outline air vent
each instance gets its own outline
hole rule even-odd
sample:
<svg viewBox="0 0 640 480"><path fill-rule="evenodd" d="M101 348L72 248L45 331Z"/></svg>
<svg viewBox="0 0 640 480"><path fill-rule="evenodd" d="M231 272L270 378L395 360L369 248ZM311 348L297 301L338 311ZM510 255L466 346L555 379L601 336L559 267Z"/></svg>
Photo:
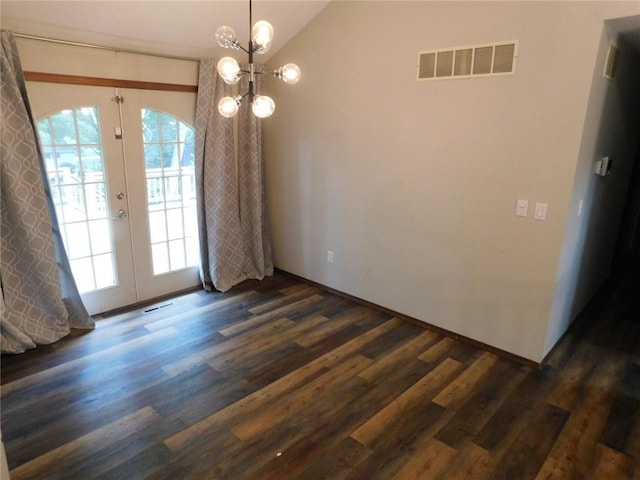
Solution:
<svg viewBox="0 0 640 480"><path fill-rule="evenodd" d="M462 49L460 50L456 50L455 53L454 76L463 76L471 74L471 70L473 55L473 49Z"/></svg>
<svg viewBox="0 0 640 480"><path fill-rule="evenodd" d="M473 75L487 75L491 73L491 69L493 56L493 46L486 47L480 47L474 48L474 60Z"/></svg>
<svg viewBox="0 0 640 480"><path fill-rule="evenodd" d="M619 56L619 49L614 43L610 43L606 61L604 73L604 77L612 81L615 77Z"/></svg>
<svg viewBox="0 0 640 480"><path fill-rule="evenodd" d="M418 74L419 78L433 78L435 75L436 53L426 53L420 56L419 62L419 70Z"/></svg>
<svg viewBox="0 0 640 480"><path fill-rule="evenodd" d="M514 74L517 55L517 41L510 41L494 44L487 44L452 48L420 52L418 59L418 65L417 80L427 80L451 78L462 78L476 76L486 76L509 75Z"/></svg>
<svg viewBox="0 0 640 480"><path fill-rule="evenodd" d="M156 305L143 310L142 314L148 314L156 311L162 309L175 305L173 304L175 303L171 302L164 304L160 305Z"/></svg>
<svg viewBox="0 0 640 480"><path fill-rule="evenodd" d="M512 73L514 64L515 48L515 44L511 43L512 44L500 45L496 45L494 49L494 58L492 71L494 74L507 73Z"/></svg>
<svg viewBox="0 0 640 480"><path fill-rule="evenodd" d="M453 64L453 60L454 52L451 50L447 51L442 51L437 53L436 73L436 77L448 77L452 75Z"/></svg>

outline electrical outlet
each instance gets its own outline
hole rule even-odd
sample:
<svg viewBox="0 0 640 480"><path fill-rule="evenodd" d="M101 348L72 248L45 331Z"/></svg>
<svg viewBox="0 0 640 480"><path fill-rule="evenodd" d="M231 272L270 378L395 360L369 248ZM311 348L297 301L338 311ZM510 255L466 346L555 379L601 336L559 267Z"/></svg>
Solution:
<svg viewBox="0 0 640 480"><path fill-rule="evenodd" d="M522 217L526 217L528 213L528 202L527 200L519 199L518 201L517 199L516 210L515 215L518 216Z"/></svg>
<svg viewBox="0 0 640 480"><path fill-rule="evenodd" d="M334 261L334 252L330 250L328 251L327 252L327 260L329 263L333 263Z"/></svg>

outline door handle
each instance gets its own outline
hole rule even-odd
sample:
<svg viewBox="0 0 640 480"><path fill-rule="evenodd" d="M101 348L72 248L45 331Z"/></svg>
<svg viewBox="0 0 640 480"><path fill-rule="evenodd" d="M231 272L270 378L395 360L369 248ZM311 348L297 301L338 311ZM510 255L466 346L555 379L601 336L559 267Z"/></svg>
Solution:
<svg viewBox="0 0 640 480"><path fill-rule="evenodd" d="M117 215L112 217L113 220L123 219L127 217L127 213L125 210L121 209L120 209L117 214Z"/></svg>

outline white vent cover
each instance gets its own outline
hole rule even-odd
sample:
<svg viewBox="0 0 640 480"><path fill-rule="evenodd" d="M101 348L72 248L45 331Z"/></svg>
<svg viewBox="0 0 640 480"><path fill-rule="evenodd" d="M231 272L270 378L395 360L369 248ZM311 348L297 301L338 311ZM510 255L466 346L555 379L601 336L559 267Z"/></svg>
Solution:
<svg viewBox="0 0 640 480"><path fill-rule="evenodd" d="M517 41L509 41L493 44L487 44L419 52L417 75L417 80L428 80L448 78L461 78L475 76L486 76L509 75L514 74L517 55Z"/></svg>
<svg viewBox="0 0 640 480"><path fill-rule="evenodd" d="M615 77L619 56L619 48L614 43L610 43L609 47L603 75L606 78L612 81Z"/></svg>

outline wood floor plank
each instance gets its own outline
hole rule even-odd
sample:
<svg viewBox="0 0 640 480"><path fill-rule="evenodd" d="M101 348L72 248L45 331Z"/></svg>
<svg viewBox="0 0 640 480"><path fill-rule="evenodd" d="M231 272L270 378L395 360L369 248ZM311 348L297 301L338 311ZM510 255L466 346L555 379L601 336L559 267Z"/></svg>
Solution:
<svg viewBox="0 0 640 480"><path fill-rule="evenodd" d="M301 334L295 339L297 343L304 347L310 347L334 333L352 325L366 316L370 315L370 311L363 307L357 307L348 311L341 315L334 318L330 321L324 322L316 328ZM321 318L327 318L323 316Z"/></svg>
<svg viewBox="0 0 640 480"><path fill-rule="evenodd" d="M165 444L174 450L184 447L185 443L195 441L202 432L222 422L229 421L239 416L243 416L264 406L265 402L270 402L286 393L294 390L314 377L321 372L337 364L354 353L365 344L394 328L401 321L397 319L391 319L383 324L362 334L356 338L349 341L309 363L297 370L236 403L192 425L183 431L165 440Z"/></svg>
<svg viewBox="0 0 640 480"><path fill-rule="evenodd" d="M474 362L466 369L449 385L434 398L434 402L444 407L455 411L459 410L469 397L477 383L481 381L498 359L496 355L489 352L485 352Z"/></svg>
<svg viewBox="0 0 640 480"><path fill-rule="evenodd" d="M521 383L517 385L511 395L509 395L473 439L476 444L493 453L497 454L503 448L508 445L519 432L525 422L534 405L541 400L543 396L539 389L547 375L545 371L529 371Z"/></svg>
<svg viewBox="0 0 640 480"><path fill-rule="evenodd" d="M346 360L291 394L292 402L282 403L266 411L245 419L240 423L230 428L237 437L246 441L268 430L289 416L294 416L329 388L334 388L342 380L354 377L373 362L369 359L361 355L356 355Z"/></svg>
<svg viewBox="0 0 640 480"><path fill-rule="evenodd" d="M233 457L247 447L230 432L224 429L214 428L206 431L199 437L199 441L190 444L188 448L177 450L170 450L171 454L168 462L156 466L146 478L155 480L196 479L223 479L218 473L228 459Z"/></svg>
<svg viewBox="0 0 640 480"><path fill-rule="evenodd" d="M357 376L353 376L345 381L330 398L319 398L314 401L300 414L291 417L272 430L272 437L280 439L288 439L288 446L281 449L282 456L271 459L249 474L249 478L281 478L282 466L282 459L295 459L295 463L290 461L287 470L288 476L306 478L305 472L310 465L326 457L325 452L334 450L338 443L344 444L347 433L358 420L358 412L352 408L361 403L361 399L374 399L377 395L374 387ZM300 462L301 451L313 451L313 456L309 456L304 462Z"/></svg>
<svg viewBox="0 0 640 480"><path fill-rule="evenodd" d="M375 362L372 366L360 373L361 377L371 381L387 370L397 368L397 365L412 358L416 357L421 353L429 346L433 344L438 340L439 336L433 332L429 331L424 331L408 342L400 346L396 350Z"/></svg>
<svg viewBox="0 0 640 480"><path fill-rule="evenodd" d="M410 457L401 469L393 476L393 480L419 480L427 478L440 478L452 459L456 456L457 451L433 437L429 437L423 444L416 448L416 454Z"/></svg>
<svg viewBox="0 0 640 480"><path fill-rule="evenodd" d="M35 410L29 410L29 416L18 422L7 420L13 417L10 413L3 412L5 419L2 424L4 438L14 438L12 450L11 461L20 464L25 463L81 436L86 435L111 422L114 417L128 414L138 409L138 404L126 404L127 400L140 391L162 382L162 376L150 371L150 374L142 378L137 378L135 384L127 385L126 390L115 388L93 392L80 400L70 400L71 397L64 397L69 405L59 408L46 408L47 399L43 399ZM106 402L97 413L93 405L102 401ZM45 432L42 425L48 426ZM75 398L82 395L75 393ZM68 418L74 418L71 423Z"/></svg>
<svg viewBox="0 0 640 480"><path fill-rule="evenodd" d="M617 374L623 370L624 362L622 358L616 357L615 361L600 363L595 369L589 381L599 387L586 390L581 400L572 411L561 434L555 443L539 473L538 478L558 478L577 477L586 478L593 467L597 443L602 434L613 400L615 389L619 382Z"/></svg>
<svg viewBox="0 0 640 480"><path fill-rule="evenodd" d="M97 352L85 357L62 364L16 380L8 384L2 385L2 395L5 397L21 389L28 388L50 380L56 381L58 377L67 374L82 365L88 362L92 362L97 363L115 353L119 354L124 350L128 348L133 350L174 335L178 332L173 328L168 328L157 332L149 334L126 343Z"/></svg>
<svg viewBox="0 0 640 480"><path fill-rule="evenodd" d="M285 346L281 340L284 337L288 337L294 334L289 332L293 332L303 329L304 325L300 325L286 318L280 318L271 322L264 324L260 327L253 330L249 330L245 332L250 338L231 337L226 343L231 347L220 351L206 362L207 364L220 371L227 371L233 369L237 369L257 356L272 349L281 348ZM260 334L254 334L260 331Z"/></svg>
<svg viewBox="0 0 640 480"><path fill-rule="evenodd" d="M451 460L449 468L443 473L442 478L454 480L476 480L486 478L488 473L490 453L486 450L471 442L466 444L457 450L457 455Z"/></svg>
<svg viewBox="0 0 640 480"><path fill-rule="evenodd" d="M92 478L92 480L107 480L131 478L131 472L135 472L136 478L156 478L155 473L157 470L171 461L171 452L165 445L156 443L147 445L147 448L139 450L133 455L117 464L105 469L99 473L94 472L87 478ZM212 480L216 480L214 477L208 477Z"/></svg>
<svg viewBox="0 0 640 480"><path fill-rule="evenodd" d="M547 401L550 403L566 410L571 410L579 400L582 393L582 388L597 366L599 356L594 348L590 345L583 345L573 357L561 376L556 377L554 384L547 396Z"/></svg>
<svg viewBox="0 0 640 480"><path fill-rule="evenodd" d="M4 442L12 478L59 480L112 479L142 480L371 479L523 480L574 479L640 480L640 323L639 278L622 282L626 290L610 287L580 315L542 369L537 370L440 334L278 273L262 281L249 280L225 293L196 291L98 319L95 331L73 333L56 343L15 356L2 356L1 422Z"/></svg>
<svg viewBox="0 0 640 480"><path fill-rule="evenodd" d="M231 378L216 371L207 366L191 369L179 377L174 377L162 384L155 385L145 392L141 392L138 398L143 398L161 415L165 418L174 418L179 420L181 425L190 425L218 411L256 391L255 387L244 379ZM171 396L166 395L167 388L171 388L175 393Z"/></svg>
<svg viewBox="0 0 640 480"><path fill-rule="evenodd" d="M303 367L307 364L314 361L339 347L349 341L354 339L366 331L366 328L355 325L351 325L329 336L307 348L300 349L288 355L277 358L267 364L253 366L252 371L245 373L245 378L257 386L264 387L298 369ZM296 341L295 345L300 345Z"/></svg>
<svg viewBox="0 0 640 480"><path fill-rule="evenodd" d="M322 446L322 453L309 468L317 468L318 464L331 463L344 453L336 449L345 442L349 445L361 445L354 440L348 443L349 434L360 426L382 408L390 403L400 392L404 391L421 378L434 367L417 360L406 362L392 374L387 374L376 377L375 381L358 384L363 380L359 376L353 379L353 390L358 390L354 395L342 396L338 399L334 394L324 402L319 402L307 414L308 421L299 433L300 437L299 442L303 443L310 439ZM370 449L363 446L355 451L363 452L363 456L358 456L357 462L345 460L349 466L340 461L340 468L336 469L340 476L348 476L356 466L360 464L367 456ZM306 471L299 476L306 479L307 475Z"/></svg>
<svg viewBox="0 0 640 480"><path fill-rule="evenodd" d="M515 439L505 453L499 465L491 473L491 478L497 480L510 480L516 478L524 480L535 478L563 428L569 413L550 404L543 403L536 408L526 426Z"/></svg>
<svg viewBox="0 0 640 480"><path fill-rule="evenodd" d="M383 337L376 339L368 344L361 352L361 354L375 361L382 359L390 352L400 347L423 331L423 329L411 323L402 323L390 331Z"/></svg>
<svg viewBox="0 0 640 480"><path fill-rule="evenodd" d="M264 324L257 328L246 332L231 339L221 336L216 342L211 342L210 346L203 350L197 350L192 354L180 359L178 359L166 364L162 367L164 372L170 376L175 376L189 369L202 364L208 363L215 358L241 348L257 338L264 338L270 334L274 334L285 329L294 323L286 318L278 318L271 322Z"/></svg>
<svg viewBox="0 0 640 480"><path fill-rule="evenodd" d="M637 475L637 466L634 470L634 463L632 458L620 452L599 443L596 448L596 453L593 468L587 477L588 480L605 479L616 479L633 478L634 475Z"/></svg>
<svg viewBox="0 0 640 480"><path fill-rule="evenodd" d="M617 390L608 415L606 423L599 441L612 449L634 456L640 455L640 451L636 448L637 442L632 435L635 426L634 422L640 415L640 367L632 362L627 362L622 370L622 380L617 386Z"/></svg>
<svg viewBox="0 0 640 480"><path fill-rule="evenodd" d="M585 478L593 465L596 444L594 440L603 427L602 410L598 405L589 405L588 408L582 408L578 411L573 413L568 420L564 430L554 445L540 471L536 479L579 478Z"/></svg>
<svg viewBox="0 0 640 480"><path fill-rule="evenodd" d="M318 288L302 284L294 286L288 290L287 295L282 297L263 302L259 305L249 308L248 311L255 315L259 315L287 305L294 301L320 293Z"/></svg>
<svg viewBox="0 0 640 480"><path fill-rule="evenodd" d="M434 437L453 448L458 448L462 445L471 441L498 408L501 402L524 377L526 373L522 367L509 362L496 362L488 371L484 381L477 383L468 399L452 418Z"/></svg>
<svg viewBox="0 0 640 480"><path fill-rule="evenodd" d="M381 442L380 439L393 433L402 423L403 418L411 418L411 414L414 409L419 409L433 399L462 369L462 364L452 359L447 359L428 373L417 383L404 392L372 418L351 434L353 438L363 444L372 448L377 448Z"/></svg>
<svg viewBox="0 0 640 480"><path fill-rule="evenodd" d="M147 330L152 331L161 330L168 327L178 328L185 323L189 324L191 319L196 319L200 317L206 318L210 321L218 315L223 316L230 310L237 310L240 304L251 308L254 304L261 305L264 303L263 297L255 292L249 291L238 295L225 298L221 298L212 303L205 304L196 308L186 309L176 313L173 308L159 311L159 315L155 315L151 317L141 315L139 319Z"/></svg>
<svg viewBox="0 0 640 480"><path fill-rule="evenodd" d="M325 449L322 456L310 463L311 467L299 473L297 477L291 477L291 479L308 480L343 479L350 475L354 469L370 456L373 452L350 437L346 437L332 448L328 450Z"/></svg>
<svg viewBox="0 0 640 480"><path fill-rule="evenodd" d="M419 455L419 451L413 446L419 438L428 439L450 419L454 413L430 401L421 409L419 417L407 418L402 418L403 426L393 433L379 438L373 453L346 478L350 480L374 478L391 479L402 468L411 457Z"/></svg>
<svg viewBox="0 0 640 480"><path fill-rule="evenodd" d="M51 473L52 467L62 460L68 464L80 463L85 456L96 455L101 451L106 450L115 443L119 442L128 435L153 422L157 422L160 418L151 407L145 407L132 414L128 415L90 433L65 444L31 461L14 468L10 472L11 478L15 480L25 479L44 478Z"/></svg>
<svg viewBox="0 0 640 480"><path fill-rule="evenodd" d="M297 310L304 310L312 305L321 301L323 297L318 294L304 298L262 314L253 317L230 327L220 330L220 333L225 336L230 337L255 328L260 326L267 322L277 318L287 317L290 318L291 314Z"/></svg>
<svg viewBox="0 0 640 480"><path fill-rule="evenodd" d="M451 353L451 349L455 342L452 338L448 337L442 337L437 343L432 346L418 357L421 360L425 362L430 363L438 362L444 356L446 356Z"/></svg>

